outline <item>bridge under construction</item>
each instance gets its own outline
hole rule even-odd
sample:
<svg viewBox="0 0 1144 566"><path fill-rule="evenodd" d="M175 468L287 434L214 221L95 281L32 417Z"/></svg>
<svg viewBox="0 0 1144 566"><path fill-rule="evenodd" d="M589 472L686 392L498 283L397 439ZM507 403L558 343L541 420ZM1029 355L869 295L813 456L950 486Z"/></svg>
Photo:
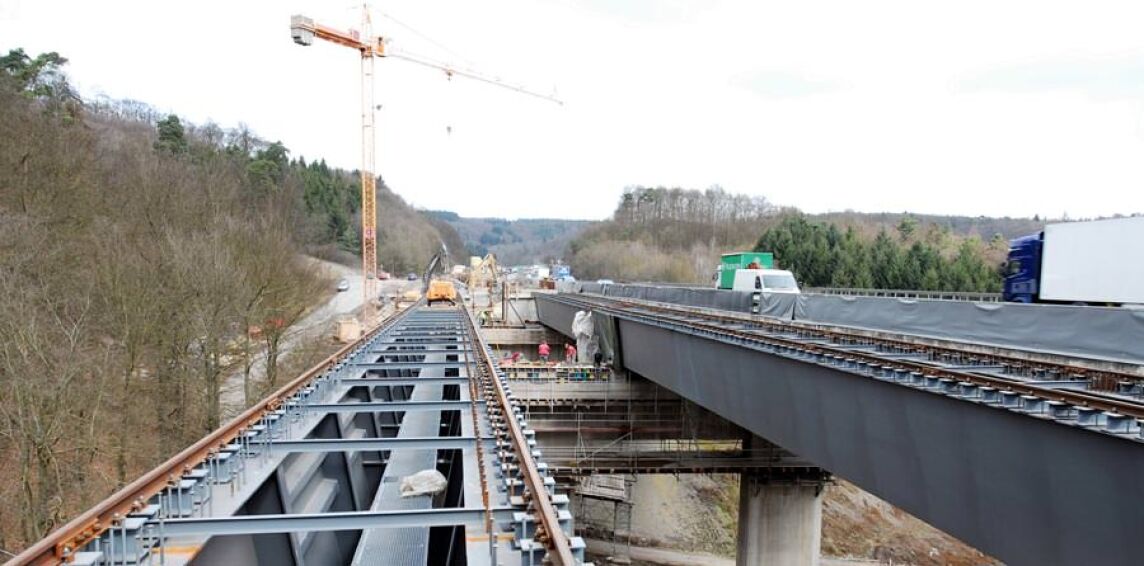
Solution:
<svg viewBox="0 0 1144 566"><path fill-rule="evenodd" d="M582 563L584 542L571 535L573 528L568 496L559 493L507 383L480 336L471 316L463 309L416 306L398 314L232 421L74 520L15 559L14 563L139 564L539 564L546 555L559 564Z"/></svg>
<svg viewBox="0 0 1144 566"><path fill-rule="evenodd" d="M1143 518L1144 396L1138 364L1129 360L880 330L778 317L760 296L714 306L696 290L673 295L631 290L619 295L587 286L558 293L535 293L517 315L536 324L480 326L468 307L407 307L232 421L23 552L13 564L581 564L587 561L581 499L594 498L615 506L610 529L616 532L632 504L624 478L637 474L715 472L741 474L737 557L740 565L819 563L822 491L834 476L844 478L1009 564L1134 564L1144 553L1144 541L1131 533ZM608 367L517 361L499 352L529 348L543 340L583 340L584 320Z"/></svg>

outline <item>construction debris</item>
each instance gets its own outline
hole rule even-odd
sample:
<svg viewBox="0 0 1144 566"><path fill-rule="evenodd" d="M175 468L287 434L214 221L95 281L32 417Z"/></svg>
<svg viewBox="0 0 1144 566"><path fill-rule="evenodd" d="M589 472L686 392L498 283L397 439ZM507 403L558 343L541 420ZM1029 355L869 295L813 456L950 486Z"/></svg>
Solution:
<svg viewBox="0 0 1144 566"><path fill-rule="evenodd" d="M435 469L426 469L411 475L403 477L400 484L400 492L402 497L412 497L424 495L436 495L443 492L446 489L448 482L444 475Z"/></svg>

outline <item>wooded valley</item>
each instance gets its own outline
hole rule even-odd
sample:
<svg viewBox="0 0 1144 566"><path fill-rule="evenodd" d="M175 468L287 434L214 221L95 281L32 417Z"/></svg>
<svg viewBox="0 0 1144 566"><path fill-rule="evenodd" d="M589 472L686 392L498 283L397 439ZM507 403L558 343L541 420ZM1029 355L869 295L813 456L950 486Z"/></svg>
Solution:
<svg viewBox="0 0 1144 566"><path fill-rule="evenodd" d="M35 56L14 49L0 60L0 459L0 548L12 553L218 426L225 415L219 396L226 380L241 381L244 403L252 403L290 378L281 367L282 340L305 312L334 290L306 256L352 259L359 242L359 182L355 173L292 157L284 144L262 140L245 127L226 130L210 123L198 127L134 101L81 100L64 76L65 59L54 52ZM419 271L443 238L439 230L379 182L383 230L378 247L383 269ZM256 380L250 371L254 364L266 367Z"/></svg>

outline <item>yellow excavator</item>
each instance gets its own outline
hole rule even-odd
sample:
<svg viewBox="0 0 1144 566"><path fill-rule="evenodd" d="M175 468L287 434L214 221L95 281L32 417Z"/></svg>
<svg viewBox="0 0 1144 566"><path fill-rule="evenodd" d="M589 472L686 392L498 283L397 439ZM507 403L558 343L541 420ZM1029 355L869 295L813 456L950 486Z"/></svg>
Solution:
<svg viewBox="0 0 1144 566"><path fill-rule="evenodd" d="M453 282L441 279L435 279L434 276L438 270L446 269L449 259L446 246L442 243L441 249L431 259L424 273L423 280L424 287L423 292L426 297L427 304L431 306L436 302L447 302L453 305L457 305L457 291Z"/></svg>

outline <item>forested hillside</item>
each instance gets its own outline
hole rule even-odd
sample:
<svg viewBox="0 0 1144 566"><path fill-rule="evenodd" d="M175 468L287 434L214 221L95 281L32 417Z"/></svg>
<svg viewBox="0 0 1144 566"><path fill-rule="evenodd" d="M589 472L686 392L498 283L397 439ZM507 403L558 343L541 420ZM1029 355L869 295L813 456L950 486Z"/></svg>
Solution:
<svg viewBox="0 0 1144 566"><path fill-rule="evenodd" d="M731 194L717 187L705 191L640 187L626 188L611 219L591 227L570 244L570 263L580 279L607 278L631 281L656 281L710 284L721 253L756 249L775 252L781 267L793 270L802 285L986 291L1000 290L999 270L1009 238L1035 232L1044 224L1038 219L1001 219L853 212L810 215L772 205L765 198Z"/></svg>
<svg viewBox="0 0 1144 566"><path fill-rule="evenodd" d="M570 242L594 222L577 220L543 219L529 219L509 220L497 218L467 218L448 211L426 211L427 215L456 229L469 252L481 256L491 252L495 254L502 265L517 265L537 263L545 263L564 258Z"/></svg>
<svg viewBox="0 0 1144 566"><path fill-rule="evenodd" d="M305 210L312 223L306 234L310 251L316 255L345 261L350 255L360 258L361 206L359 173L330 169L324 161L307 164L303 158L290 163L292 171L298 175L303 185ZM429 259L444 243L464 255L464 248L460 238L452 227L412 208L379 178L377 182L377 222L378 228L377 255L381 269L397 273L412 271L420 273Z"/></svg>
<svg viewBox="0 0 1144 566"><path fill-rule="evenodd" d="M894 233L881 227L873 238L864 237L854 225L841 229L838 224L812 221L799 214L786 214L776 224L765 229L753 249L774 252L780 267L791 270L803 286L986 292L1000 292L1000 266L1008 247L1008 241L998 235L985 244L977 236L957 237L935 224L930 224L923 231L915 218L903 217Z"/></svg>
<svg viewBox="0 0 1144 566"><path fill-rule="evenodd" d="M751 249L764 226L772 222L779 210L764 198L731 194L717 187L705 191L657 188L633 187L625 189L611 219L592 226L571 243L569 263L579 279L609 278L618 280L708 283L721 252Z"/></svg>
<svg viewBox="0 0 1144 566"><path fill-rule="evenodd" d="M291 158L283 144L265 142L246 129L224 130L214 125L194 126L135 102L80 100L61 71L67 60L54 53L33 57L16 49L0 59L0 502L0 549L16 551L220 424L220 389L227 375L246 375L257 357L266 367L265 378L244 382L251 403L290 377L279 372L280 341L298 319L331 288L304 255L339 255L357 251L358 176L317 162ZM383 187L380 256L389 269L420 269L443 236L428 221Z"/></svg>
<svg viewBox="0 0 1144 566"><path fill-rule="evenodd" d="M844 227L852 226L859 230L866 229L864 235L874 237L879 229L896 230L904 221L929 230L939 230L946 233L963 236L976 236L985 242L1000 234L1005 241L1040 231L1046 222L1039 217L1027 218L994 217L980 216L973 217L879 212L881 213L865 213L849 211L810 215L814 220Z"/></svg>

